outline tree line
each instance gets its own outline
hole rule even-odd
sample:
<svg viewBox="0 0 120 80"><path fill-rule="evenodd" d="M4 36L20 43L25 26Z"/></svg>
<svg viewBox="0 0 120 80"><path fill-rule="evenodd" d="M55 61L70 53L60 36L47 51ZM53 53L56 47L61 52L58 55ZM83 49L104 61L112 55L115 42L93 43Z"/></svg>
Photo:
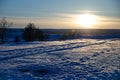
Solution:
<svg viewBox="0 0 120 80"><path fill-rule="evenodd" d="M47 35L41 30L34 25L34 23L28 23L28 24L24 29L23 34L22 32L22 37L26 42L38 40L40 41L44 41L47 37ZM12 26L13 23L9 22L6 18L2 18L4 19L0 20L0 43L5 43L6 42L7 34L7 29ZM18 42L19 41L19 37L17 36L16 35L14 42Z"/></svg>
<svg viewBox="0 0 120 80"><path fill-rule="evenodd" d="M47 34L40 29L36 27L34 23L28 23L27 26L26 25L22 34L22 36L23 40L27 42L34 41L44 41L48 39L48 34ZM13 23L12 23L7 20L5 19L7 18L2 18L4 19L0 20L0 43L5 43L6 42L7 34L7 29L12 26ZM72 39L76 37L75 35L75 31L72 31L72 32L65 34L61 36L60 40L65 40L71 38ZM14 42L19 42L19 36L15 36Z"/></svg>

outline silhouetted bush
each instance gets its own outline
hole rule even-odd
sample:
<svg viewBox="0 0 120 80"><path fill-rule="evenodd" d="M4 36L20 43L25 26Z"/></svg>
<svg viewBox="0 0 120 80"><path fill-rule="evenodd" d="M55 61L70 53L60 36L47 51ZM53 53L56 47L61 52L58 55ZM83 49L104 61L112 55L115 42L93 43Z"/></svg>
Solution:
<svg viewBox="0 0 120 80"><path fill-rule="evenodd" d="M23 33L22 36L25 41L34 41L35 39L35 34L34 36L35 30L36 29L34 24L33 23L29 23L25 28Z"/></svg>
<svg viewBox="0 0 120 80"><path fill-rule="evenodd" d="M69 37L69 35L67 34L63 34L60 39L61 40L67 40Z"/></svg>
<svg viewBox="0 0 120 80"><path fill-rule="evenodd" d="M36 35L35 39L39 41L43 41L47 38L47 34L46 36L45 34L42 30L38 29L36 29L35 32L35 37Z"/></svg>
<svg viewBox="0 0 120 80"><path fill-rule="evenodd" d="M74 39L76 38L76 33L74 32L67 32L69 33L65 33L61 36L60 40L63 40Z"/></svg>
<svg viewBox="0 0 120 80"><path fill-rule="evenodd" d="M19 42L19 37L17 36L15 36L14 42L17 42L15 43Z"/></svg>
<svg viewBox="0 0 120 80"><path fill-rule="evenodd" d="M25 29L22 36L25 41L32 41L36 40L43 41L45 40L46 36L43 31L35 27L36 26L32 23L29 23L25 28Z"/></svg>

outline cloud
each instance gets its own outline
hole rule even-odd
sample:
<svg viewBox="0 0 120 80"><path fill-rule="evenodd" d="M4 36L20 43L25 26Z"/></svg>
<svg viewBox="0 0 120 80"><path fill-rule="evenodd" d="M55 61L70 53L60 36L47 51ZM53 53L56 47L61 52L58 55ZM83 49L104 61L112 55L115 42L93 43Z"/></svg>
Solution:
<svg viewBox="0 0 120 80"><path fill-rule="evenodd" d="M30 24L30 22L35 24L37 26L35 27L46 28L55 28L56 27L57 28L58 27L71 26L73 25L71 20L70 22L69 19L67 20L64 18L65 19L61 18L57 18L53 19L55 18L42 19L39 17L21 17L11 16L7 16L7 19L11 22L13 23L13 27L23 27L21 28L25 27L29 22Z"/></svg>
<svg viewBox="0 0 120 80"><path fill-rule="evenodd" d="M77 13L72 14L68 13L55 13L54 12L53 17L44 17L46 18L40 17L34 17L18 16L7 16L7 19L11 21L12 23L13 21L13 27L25 27L29 22L30 24L30 22L35 24L37 27L44 28L81 28L80 25L75 24L75 23L76 18L81 14ZM107 16L92 14L95 15L99 18L96 25L95 24L96 28L102 28L100 27L104 28L108 28L111 27L111 28L115 26L118 28L120 28L119 25L120 27L120 18L118 17ZM92 12L94 12L93 10ZM82 15L82 12L81 13Z"/></svg>

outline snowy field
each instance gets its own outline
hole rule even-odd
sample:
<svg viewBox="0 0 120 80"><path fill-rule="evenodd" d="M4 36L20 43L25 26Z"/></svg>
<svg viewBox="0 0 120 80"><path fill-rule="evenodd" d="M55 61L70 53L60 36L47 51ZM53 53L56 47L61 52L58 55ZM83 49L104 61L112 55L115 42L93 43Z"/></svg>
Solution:
<svg viewBox="0 0 120 80"><path fill-rule="evenodd" d="M30 42L24 43L26 42L15 43L11 43L0 45L0 80L120 80L120 39L108 39L104 40L100 39L73 39L75 40L58 41L38 42Z"/></svg>

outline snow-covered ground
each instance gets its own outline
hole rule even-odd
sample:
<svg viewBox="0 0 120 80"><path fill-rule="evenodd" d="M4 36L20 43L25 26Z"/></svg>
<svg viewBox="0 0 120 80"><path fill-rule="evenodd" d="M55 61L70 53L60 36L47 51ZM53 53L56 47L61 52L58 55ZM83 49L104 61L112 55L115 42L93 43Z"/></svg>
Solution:
<svg viewBox="0 0 120 80"><path fill-rule="evenodd" d="M120 39L108 39L104 40L100 39L76 39L72 40L61 41L41 42L31 42L27 43L23 42L19 43L10 43L2 45L0 45L0 80L120 80Z"/></svg>

